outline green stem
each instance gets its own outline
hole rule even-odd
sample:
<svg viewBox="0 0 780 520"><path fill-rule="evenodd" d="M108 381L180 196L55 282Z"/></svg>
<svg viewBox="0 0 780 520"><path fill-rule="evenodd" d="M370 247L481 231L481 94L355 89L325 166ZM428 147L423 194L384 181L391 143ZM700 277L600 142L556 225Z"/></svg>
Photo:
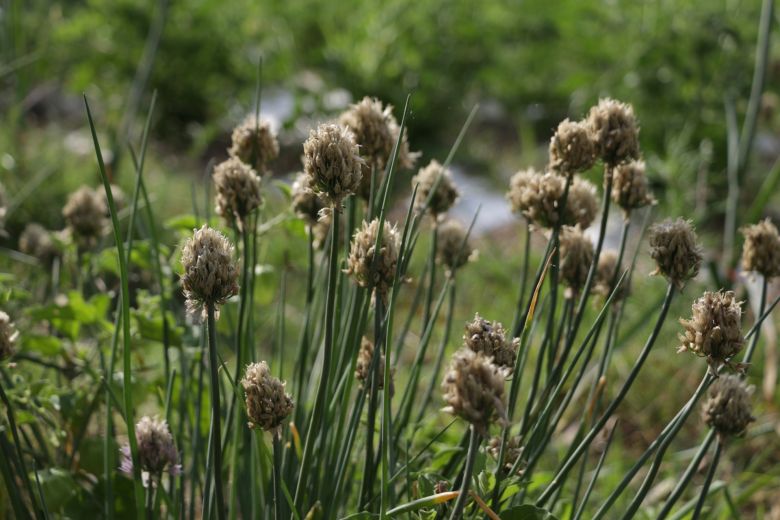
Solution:
<svg viewBox="0 0 780 520"><path fill-rule="evenodd" d="M273 432L273 456L274 460L273 469L274 508L275 514L275 520L280 520L283 518L282 507L283 507L281 486L282 485L281 476L282 452L282 446L281 431Z"/></svg>
<svg viewBox="0 0 780 520"><path fill-rule="evenodd" d="M216 497L217 518L224 519L225 513L224 490L222 480L222 457L221 434L221 406L220 401L216 334L215 315L215 306L212 302L207 307L207 321L208 337L211 398L212 410L210 439L212 444L211 449L213 458L212 473Z"/></svg>
<svg viewBox="0 0 780 520"><path fill-rule="evenodd" d="M709 491L710 486L714 477L719 461L722 450L723 444L720 440L718 440L713 457L708 472L692 517L692 520L697 520L700 516Z"/></svg>
<svg viewBox="0 0 780 520"><path fill-rule="evenodd" d="M460 492L450 517L450 520L460 520L467 500L470 483L474 465L478 451L480 442L480 435L474 426L470 425L470 436L468 452L462 478Z"/></svg>
<svg viewBox="0 0 780 520"><path fill-rule="evenodd" d="M666 295L658 318L654 328L644 347L636 361L627 379L616 396L609 405L601 417L573 452L565 461L552 481L536 502L537 506L542 507L551 497L554 492L562 485L564 480L581 455L585 452L620 404L627 394L650 352L661 330L675 292L674 283L668 283Z"/></svg>
<svg viewBox="0 0 780 520"><path fill-rule="evenodd" d="M154 509L154 494L152 482L152 477L150 477L150 481L145 491L145 511L147 520L152 520L155 518Z"/></svg>
<svg viewBox="0 0 780 520"><path fill-rule="evenodd" d="M424 330L431 318L431 314L433 302L433 296L436 278L436 261L438 234L438 227L436 218L434 217L431 234L431 241L428 262L429 260L429 279L425 302L424 312L422 325Z"/></svg>
<svg viewBox="0 0 780 520"><path fill-rule="evenodd" d="M296 509L300 510L303 503L306 484L308 480L313 448L319 432L323 411L327 404L327 392L331 361L335 342L334 331L334 323L336 288L336 284L338 276L338 245L339 209L335 205L332 209L332 215L328 280L325 315L325 334L322 371L311 421L308 428L294 500Z"/></svg>
<svg viewBox="0 0 780 520"><path fill-rule="evenodd" d="M688 466L672 492L666 501L656 520L662 520L666 518L671 511L676 502L680 497L691 480L697 471L708 450L710 445L715 438L715 431L711 429L701 444L696 454Z"/></svg>
<svg viewBox="0 0 780 520"><path fill-rule="evenodd" d="M22 445L19 437L17 424L16 424L14 411L11 403L6 394L2 383L0 383L0 398L6 407L6 413L12 436L19 461L20 468L23 475L20 476L23 483L28 492L29 498L34 507L37 519L40 515L37 505L35 503L35 498L29 478L29 473L24 458L22 450Z"/></svg>

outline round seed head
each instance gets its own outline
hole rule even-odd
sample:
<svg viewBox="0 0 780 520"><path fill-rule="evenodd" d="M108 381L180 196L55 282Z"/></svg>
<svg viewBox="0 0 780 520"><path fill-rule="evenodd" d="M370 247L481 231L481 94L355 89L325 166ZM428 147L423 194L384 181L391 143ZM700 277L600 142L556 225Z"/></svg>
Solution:
<svg viewBox="0 0 780 520"><path fill-rule="evenodd" d="M333 124L322 124L310 132L309 136L304 145L304 172L311 177L314 189L319 193L333 206L340 204L343 199L357 191L362 177L361 168L364 162L359 155L359 148L355 141L354 134L346 127Z"/></svg>
<svg viewBox="0 0 780 520"><path fill-rule="evenodd" d="M518 172L511 178L508 196L513 212L522 214L531 224L546 228L553 228L560 219L559 204L564 194L566 178L547 172L543 174L531 169ZM598 210L598 204L595 187L592 183L575 176L571 182L562 222L563 225L573 225L578 224L584 228L588 227L595 218Z"/></svg>
<svg viewBox="0 0 780 520"><path fill-rule="evenodd" d="M375 346L371 340L364 336L361 341L361 345L356 363L355 376L361 383L363 387L370 381L370 376ZM378 389L382 390L384 386L385 356L381 351L376 370ZM390 386L391 396L394 391L392 373L393 371L391 367L391 388Z"/></svg>
<svg viewBox="0 0 780 520"><path fill-rule="evenodd" d="M742 266L745 271L758 272L768 279L780 276L780 238L777 227L768 219L756 224L744 227L741 231L745 238L742 257Z"/></svg>
<svg viewBox="0 0 780 520"><path fill-rule="evenodd" d="M743 435L748 425L756 419L752 415L751 396L753 388L748 387L740 377L733 375L726 375L718 378L708 390L708 398L702 407L702 415L705 423L714 429L721 439Z"/></svg>
<svg viewBox="0 0 780 520"><path fill-rule="evenodd" d="M446 267L448 276L453 276L457 269L465 265L472 258L474 251L468 242L466 229L457 221L452 219L448 219L438 225L437 232L437 253L436 257L437 261Z"/></svg>
<svg viewBox="0 0 780 520"><path fill-rule="evenodd" d="M614 167L619 163L638 158L639 154L639 147L638 136L639 130L632 106L612 99L601 99L597 105L591 108L588 118L588 123L595 138L597 150L603 161L610 167Z"/></svg>
<svg viewBox="0 0 780 520"><path fill-rule="evenodd" d="M578 225L583 229L588 228L594 221L598 212L598 206L597 189L592 183L579 177L575 177L570 187L564 218L565 225Z"/></svg>
<svg viewBox="0 0 780 520"><path fill-rule="evenodd" d="M279 146L277 138L272 130L268 121L262 119L258 122L255 116L251 115L232 131L232 144L228 151L230 156L238 159L252 168L261 175L267 173L267 164L279 155Z"/></svg>
<svg viewBox="0 0 780 520"><path fill-rule="evenodd" d="M34 257L44 264L49 264L58 253L57 247L54 242L49 231L39 224L35 223L28 223L19 238L19 250L24 253Z"/></svg>
<svg viewBox="0 0 780 520"><path fill-rule="evenodd" d="M481 435L487 435L489 425L494 422L506 426L505 379L507 374L505 370L494 364L489 356L464 348L455 353L448 371L445 375L442 385L446 404L445 411L462 418L472 424Z"/></svg>
<svg viewBox="0 0 780 520"><path fill-rule="evenodd" d="M567 296L571 297L579 293L580 289L585 285L590 267L594 257L593 244L584 234L579 226L563 226L560 233L560 274L567 287Z"/></svg>
<svg viewBox="0 0 780 520"><path fill-rule="evenodd" d="M369 223L363 222L362 227L355 232L347 260L347 268L346 273L352 276L357 284L366 288L372 288L377 291L381 298L385 300L394 280L399 253L400 239L397 229L386 221L384 223L378 258L375 262L375 249L379 227L379 219L374 219Z"/></svg>
<svg viewBox="0 0 780 520"><path fill-rule="evenodd" d="M709 364L714 370L724 364L728 364L733 357L743 349L744 339L741 329L741 319L742 315L741 302L737 302L733 291L719 292L706 292L692 304L692 317L688 320L679 320L685 330L680 336L681 345L677 352L689 351L699 356L706 357Z"/></svg>
<svg viewBox="0 0 780 520"><path fill-rule="evenodd" d="M67 226L81 248L93 247L99 239L109 228L108 211L104 196L87 186L83 186L70 195L62 211Z"/></svg>
<svg viewBox="0 0 780 520"><path fill-rule="evenodd" d="M612 292L622 273L623 267L617 265L618 254L614 251L603 251L600 255L595 277L593 292L607 298ZM627 280L624 277L612 301L615 303L623 299L627 296L628 292Z"/></svg>
<svg viewBox="0 0 780 520"><path fill-rule="evenodd" d="M138 457L141 469L149 475L144 480L144 485L148 487L150 479L153 486L165 470L172 475L178 475L181 471L178 453L172 436L166 421L145 416L135 425L135 433L138 449ZM133 471L132 459L130 455L130 449L127 444L121 450L122 455L121 470L128 475L132 475Z"/></svg>
<svg viewBox="0 0 780 520"><path fill-rule="evenodd" d="M507 373L511 373L515 367L516 353L519 347L519 338L511 339L501 323L496 321L491 322L482 318L479 314L475 314L474 320L466 325L463 339L465 347L477 353L481 353L491 358L495 364L505 369Z"/></svg>
<svg viewBox="0 0 780 520"><path fill-rule="evenodd" d="M266 361L261 361L247 366L244 378L241 383L246 395L246 405L250 428L259 428L277 435L281 433L281 426L294 409L294 404L290 395L285 392L285 383L272 375Z"/></svg>
<svg viewBox="0 0 780 520"><path fill-rule="evenodd" d="M698 274L702 260L702 254L695 231L690 221L679 218L673 221L669 219L654 225L650 229L650 252L657 265L656 270L651 274L661 274L681 289L685 282Z"/></svg>
<svg viewBox="0 0 780 520"><path fill-rule="evenodd" d="M586 122L575 122L565 119L558 127L550 142L549 153L550 167L552 171L565 175L571 175L588 170L593 166L596 160L596 147L590 127Z"/></svg>
<svg viewBox="0 0 780 520"><path fill-rule="evenodd" d="M0 311L0 360L3 360L14 355L16 342L19 336L19 332L17 331L8 314L3 311Z"/></svg>
<svg viewBox="0 0 780 520"><path fill-rule="evenodd" d="M622 208L627 215L632 210L657 203L649 189L647 178L645 174L645 161L637 160L620 164L613 170L613 181L611 193L612 200Z"/></svg>
<svg viewBox="0 0 780 520"><path fill-rule="evenodd" d="M262 203L261 190L261 179L251 167L234 156L215 166L213 175L216 191L216 212L229 223L236 222L242 230L244 219Z"/></svg>
<svg viewBox="0 0 780 520"><path fill-rule="evenodd" d="M517 460L522 456L524 450L521 444L521 440L519 436L511 436L507 441L504 452L503 463L504 471L509 472L512 468ZM488 452L494 460L498 461L500 456L500 451L502 440L502 436L496 436L491 438L488 444ZM516 473L518 475L522 475L525 469L519 466Z"/></svg>
<svg viewBox="0 0 780 520"><path fill-rule="evenodd" d="M184 269L181 279L184 295L187 301L187 308L193 313L200 309L205 315L208 305L219 306L238 293L238 268L233 259L234 248L225 236L215 230L205 225L194 232L193 236L184 243L181 262Z"/></svg>
<svg viewBox="0 0 780 520"><path fill-rule="evenodd" d="M433 160L425 167L420 169L418 173L412 179L412 187L418 186L415 202L415 210L420 211L426 210L425 204L430 196L430 202L427 211L435 218L447 212L459 197L459 192L452 179L452 175L449 169L445 169L438 161Z"/></svg>
<svg viewBox="0 0 780 520"><path fill-rule="evenodd" d="M325 201L314 191L314 187L312 183L312 178L304 173L299 173L292 185L292 207L297 216L303 220L309 226L314 226L322 217L322 211L326 206Z"/></svg>
<svg viewBox="0 0 780 520"><path fill-rule="evenodd" d="M391 156L400 131L397 121L393 115L391 104L383 107L382 102L375 98L364 97L361 101L353 105L339 117L339 123L347 127L354 133L356 141L360 148L360 153L369 169L383 170ZM412 168L418 154L409 152L409 147L405 134L399 146L397 163L404 169Z"/></svg>

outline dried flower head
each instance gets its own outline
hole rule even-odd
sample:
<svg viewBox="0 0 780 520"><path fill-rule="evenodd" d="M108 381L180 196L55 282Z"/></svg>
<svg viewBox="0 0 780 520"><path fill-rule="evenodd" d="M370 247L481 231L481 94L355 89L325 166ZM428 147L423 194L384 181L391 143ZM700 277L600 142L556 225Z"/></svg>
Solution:
<svg viewBox="0 0 780 520"><path fill-rule="evenodd" d="M511 339L502 324L496 321L491 322L482 318L477 312L474 319L466 325L463 337L464 346L477 353L481 353L491 358L495 364L506 369L510 374L514 368L517 351L519 347L519 338Z"/></svg>
<svg viewBox="0 0 780 520"><path fill-rule="evenodd" d="M588 123L594 135L598 152L604 162L611 168L622 162L638 158L639 154L639 147L638 136L639 130L632 106L612 99L601 99L597 105L591 108L588 118Z"/></svg>
<svg viewBox="0 0 780 520"><path fill-rule="evenodd" d="M80 247L85 248L93 247L97 241L109 228L108 209L103 195L87 186L83 186L70 195L63 209L62 213L68 228L75 238Z"/></svg>
<svg viewBox="0 0 780 520"><path fill-rule="evenodd" d="M481 435L487 435L489 425L496 421L506 426L505 380L507 375L505 370L493 363L491 358L481 353L477 353L467 348L463 348L454 354L450 367L443 380L444 399L447 404L444 411L460 417L471 423Z"/></svg>
<svg viewBox="0 0 780 520"><path fill-rule="evenodd" d="M44 264L49 264L58 253L58 250L49 231L39 224L35 223L28 223L19 238L19 250L24 253L34 257Z"/></svg>
<svg viewBox="0 0 780 520"><path fill-rule="evenodd" d="M596 160L596 146L590 126L585 122L575 122L565 119L558 127L550 142L549 151L550 167L552 171L565 175L571 175L588 170L593 166Z"/></svg>
<svg viewBox="0 0 780 520"><path fill-rule="evenodd" d="M346 197L356 192L359 186L362 177L361 168L364 162L359 155L359 148L355 141L354 134L346 127L333 124L322 124L312 131L304 144L304 172L311 177L313 186L316 192L321 193L331 206L337 206Z"/></svg>
<svg viewBox="0 0 780 520"><path fill-rule="evenodd" d="M314 247L319 250L323 250L326 246L331 235L332 214L328 212L326 212L321 215L320 219L313 224L310 228ZM339 229L336 234L336 238L340 243L342 242L343 228L343 220L339 220Z"/></svg>
<svg viewBox="0 0 780 520"><path fill-rule="evenodd" d="M733 375L726 375L718 378L708 390L708 398L702 409L702 413L705 423L714 429L721 439L743 435L748 425L756 419L752 415L751 396L753 389L747 386L739 376Z"/></svg>
<svg viewBox="0 0 780 520"><path fill-rule="evenodd" d="M594 221L598 212L598 206L599 206L596 187L590 182L579 177L575 177L572 182L568 196L564 218L564 225L578 225L583 229L588 228Z"/></svg>
<svg viewBox="0 0 780 520"><path fill-rule="evenodd" d="M268 121L262 119L258 121L254 115L250 115L232 131L232 144L228 151L230 156L238 159L251 167L261 175L266 174L268 163L279 155L279 146L277 138L272 130Z"/></svg>
<svg viewBox="0 0 780 520"><path fill-rule="evenodd" d="M2 360L12 356L15 351L15 345L20 333L17 331L8 314L3 311L0 311L0 360Z"/></svg>
<svg viewBox="0 0 780 520"><path fill-rule="evenodd" d="M511 179L509 192L507 193L513 212L522 214L529 222L544 228L553 228L560 219L559 205L564 194L566 179L558 175L547 173L542 174L532 169L517 172ZM571 183L562 221L562 225L573 225L578 224L586 229L594 220L598 210L598 203L595 186L591 183L578 177L574 177Z"/></svg>
<svg viewBox="0 0 780 520"><path fill-rule="evenodd" d="M507 442L505 446L503 461L503 467L505 472L509 472L517 461L522 455L524 450L519 436L513 436L508 438ZM492 458L497 461L499 460L502 440L502 436L495 436L490 439L487 449ZM518 466L516 471L516 475L522 475L524 471L524 467Z"/></svg>
<svg viewBox="0 0 780 520"><path fill-rule="evenodd" d="M560 233L560 270L561 276L567 288L567 297L571 297L579 293L580 289L585 285L590 267L594 257L593 243L584 234L579 226L563 226Z"/></svg>
<svg viewBox="0 0 780 520"><path fill-rule="evenodd" d="M205 225L194 232L193 236L184 243L181 262L184 269L181 280L188 309L193 313L200 309L205 315L208 305L219 306L238 293L238 268L233 258L234 248L226 237L217 231Z"/></svg>
<svg viewBox="0 0 780 520"><path fill-rule="evenodd" d="M281 432L281 426L285 420L291 413L294 407L294 403L290 395L285 392L285 383L272 375L266 361L247 365L245 375L241 382L246 396L246 407L250 428L258 428L279 436Z"/></svg>
<svg viewBox="0 0 780 520"><path fill-rule="evenodd" d="M373 360L375 345L370 339L364 336L361 341L361 344L356 363L355 376L361 383L361 385L366 385L370 380L370 373ZM375 373L378 378L377 383L380 390L384 388L385 354L380 351L379 356L378 365ZM392 396L394 391L393 380L393 370L391 366L390 392Z"/></svg>
<svg viewBox="0 0 780 520"><path fill-rule="evenodd" d="M619 281L623 270L622 266L617 266L618 254L614 251L609 250L601 252L595 276L593 292L607 298L615 288L615 284ZM613 303L618 302L626 297L628 293L627 279L625 277L619 286L613 299Z"/></svg>
<svg viewBox="0 0 780 520"><path fill-rule="evenodd" d="M467 231L457 220L449 219L438 225L437 232L437 252L436 257L437 261L446 267L448 276L454 276L455 271L466 264L472 257L475 252L467 240Z"/></svg>
<svg viewBox="0 0 780 520"><path fill-rule="evenodd" d="M326 206L325 202L319 194L315 193L311 177L302 172L297 175L295 180L292 185L292 207L297 216L301 218L308 226L314 226L322 216L322 211Z"/></svg>
<svg viewBox="0 0 780 520"><path fill-rule="evenodd" d="M348 127L354 133L356 142L360 147L361 156L365 159L370 176L370 169L380 170L384 169L391 156L400 131L400 127L392 113L392 105L384 106L377 98L364 97L361 101L350 106L348 110L341 114L339 123ZM404 169L412 168L419 154L410 152L405 134L399 146L397 162Z"/></svg>
<svg viewBox="0 0 780 520"><path fill-rule="evenodd" d="M777 227L767 218L757 224L744 227L741 231L745 238L742 257L742 266L745 271L758 272L768 279L780 276L780 238Z"/></svg>
<svg viewBox="0 0 780 520"><path fill-rule="evenodd" d="M347 261L347 268L346 273L352 276L361 287L374 288L384 301L394 281L400 246L400 238L397 229L386 221L384 223L378 258L375 259L375 248L378 236L379 226L379 219L374 219L369 223L363 222L362 227L355 232Z"/></svg>
<svg viewBox="0 0 780 520"><path fill-rule="evenodd" d="M148 487L150 480L153 487L155 486L163 472L167 471L172 475L179 475L181 471L178 453L172 436L166 421L145 416L135 425L135 435L138 447L138 457L141 469L144 473L144 486ZM128 475L133 475L133 466L129 444L121 448L122 459L120 470Z"/></svg>
<svg viewBox="0 0 780 520"><path fill-rule="evenodd" d="M688 320L681 319L680 323L684 326L684 333L680 335L681 345L677 352L689 351L699 356L706 357L708 363L714 370L724 364L729 365L731 359L743 349L744 339L741 329L742 302L737 302L732 291L725 291L712 292L706 292L692 304L692 317Z"/></svg>
<svg viewBox="0 0 780 520"><path fill-rule="evenodd" d="M702 254L695 231L691 222L679 218L675 220L668 219L651 227L649 240L651 248L650 252L657 265L656 269L652 274L661 274L681 289L685 282L698 274L702 260Z"/></svg>
<svg viewBox="0 0 780 520"><path fill-rule="evenodd" d="M611 192L612 200L621 207L626 215L632 210L650 205L654 205L656 201L649 189L648 182L645 172L645 162L637 159L621 164L616 167L613 172L613 182Z"/></svg>
<svg viewBox="0 0 780 520"><path fill-rule="evenodd" d="M261 179L251 167L234 156L219 164L214 168L213 177L216 190L216 212L230 223L236 222L240 229L243 229L245 218L262 203L261 190Z"/></svg>
<svg viewBox="0 0 780 520"><path fill-rule="evenodd" d="M415 210L424 211L426 202L430 198L430 203L426 209L435 218L447 212L459 197L459 192L453 181L450 170L444 168L437 160L433 160L425 167L420 169L418 173L412 179L412 187L418 186L415 202Z"/></svg>

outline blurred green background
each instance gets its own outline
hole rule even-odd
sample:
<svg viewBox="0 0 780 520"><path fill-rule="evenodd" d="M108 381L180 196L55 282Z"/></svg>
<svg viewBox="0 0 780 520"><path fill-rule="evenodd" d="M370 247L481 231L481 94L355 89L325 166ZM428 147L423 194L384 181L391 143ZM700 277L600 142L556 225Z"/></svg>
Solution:
<svg viewBox="0 0 780 520"><path fill-rule="evenodd" d="M0 68L0 105L3 115L0 175L9 192L16 193L39 175L46 191L17 202L7 225L12 234L35 212L36 220L57 228L62 195L86 178L92 180L91 164L77 157L84 151L85 119L80 94L85 91L98 111L98 126L109 135L120 172L131 167L124 159L126 138L136 143L152 91L159 92L154 121L151 183L164 185L201 174L209 159L222 159L230 128L253 108L258 61L262 58L263 105L277 116L286 150L275 171L284 175L298 168L301 140L312 123L338 113L350 101L370 94L395 105L397 114L411 92L409 125L412 147L424 151L423 161L443 156L475 102L481 107L458 161L503 188L509 173L526 165L545 163L544 144L561 118L582 116L601 95L632 102L641 121L643 150L663 213L684 213L719 230L726 190L726 102L732 102L740 123L748 105L761 7L759 0L541 0L472 2L463 0L384 0L321 2L310 0L229 1L201 0L6 0L2 1L2 64ZM768 64L755 157L743 179L743 197L748 203L771 169L780 148L777 113L780 60L773 58ZM187 208L188 196L171 200L171 209ZM155 171L176 174L155 179Z"/></svg>

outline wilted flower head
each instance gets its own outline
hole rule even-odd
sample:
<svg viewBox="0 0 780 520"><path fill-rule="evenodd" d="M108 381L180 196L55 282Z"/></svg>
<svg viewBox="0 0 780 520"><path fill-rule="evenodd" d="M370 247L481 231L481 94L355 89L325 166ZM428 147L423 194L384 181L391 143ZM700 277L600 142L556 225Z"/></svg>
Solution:
<svg viewBox="0 0 780 520"><path fill-rule="evenodd" d="M279 145L276 136L272 130L268 121L261 119L259 122L255 116L251 115L232 131L232 144L228 151L230 156L238 159L251 167L262 176L267 170L267 164L279 155Z"/></svg>
<svg viewBox="0 0 780 520"><path fill-rule="evenodd" d="M457 220L449 219L438 225L437 234L437 250L436 259L447 268L447 272L448 276L453 276L456 270L464 265L470 260L473 255L474 251L468 242L466 229Z"/></svg>
<svg viewBox="0 0 780 520"><path fill-rule="evenodd" d="M555 133L550 142L549 151L550 168L555 172L565 175L571 175L591 169L596 160L596 147L591 129L586 122L574 122L566 119L559 124Z"/></svg>
<svg viewBox="0 0 780 520"><path fill-rule="evenodd" d="M690 221L679 218L673 221L669 219L654 225L650 229L650 235L651 257L657 262L657 269L651 274L661 274L681 289L685 282L698 274L702 260L702 254L695 231Z"/></svg>
<svg viewBox="0 0 780 520"><path fill-rule="evenodd" d="M622 266L617 266L618 254L614 251L609 250L601 252L595 276L593 292L601 295L606 298L611 294L623 271ZM627 280L624 277L612 301L617 302L625 298L628 292Z"/></svg>
<svg viewBox="0 0 780 520"><path fill-rule="evenodd" d="M244 219L262 203L261 191L261 180L253 168L236 157L232 157L215 166L213 175L216 191L216 212L229 222L236 222L241 230L243 227Z"/></svg>
<svg viewBox="0 0 780 520"><path fill-rule="evenodd" d="M611 193L612 200L622 208L627 215L632 210L650 205L654 205L656 201L649 189L648 182L645 172L645 162L637 159L621 164L616 167L613 172L613 181Z"/></svg>
<svg viewBox="0 0 780 520"><path fill-rule="evenodd" d="M83 186L70 195L63 209L62 214L69 229L81 247L92 247L97 241L108 229L108 209L103 195L87 186Z"/></svg>
<svg viewBox="0 0 780 520"><path fill-rule="evenodd" d="M503 464L504 471L509 472L517 461L522 455L524 450L519 436L513 436L508 438L504 451ZM498 461L500 456L500 452L502 440L502 436L497 436L491 438L488 444L488 452L494 460ZM522 475L524 468L519 465L515 474Z"/></svg>
<svg viewBox="0 0 780 520"><path fill-rule="evenodd" d="M459 196L459 192L452 179L452 175L449 169L445 169L438 161L433 160L425 167L420 169L418 173L412 179L412 187L418 185L415 202L415 209L422 212L425 208L425 204L430 196L430 203L427 209L434 218L447 212L457 200Z"/></svg>
<svg viewBox="0 0 780 520"><path fill-rule="evenodd" d="M8 314L3 311L0 311L0 361L14 355L16 342L19 336L19 332L17 331Z"/></svg>
<svg viewBox="0 0 780 520"><path fill-rule="evenodd" d="M709 364L714 370L727 363L743 348L744 338L741 331L741 319L742 313L741 302L737 302L732 291L724 291L712 292L707 291L692 304L692 317L688 320L679 320L684 328L684 333L680 335L681 345L677 352L689 351L699 356L706 357Z"/></svg>
<svg viewBox="0 0 780 520"><path fill-rule="evenodd" d="M339 118L339 122L349 128L354 133L356 142L360 147L360 154L366 161L368 167L378 170L384 169L391 156L400 131L400 127L392 113L392 105L383 106L380 100L366 96L359 102L350 106ZM404 135L399 146L397 163L404 169L412 168L419 154L410 152L406 136Z"/></svg>
<svg viewBox="0 0 780 520"><path fill-rule="evenodd" d="M202 308L204 314L208 305L220 306L238 292L238 268L233 259L233 247L223 234L205 225L194 232L193 236L184 243L181 262L184 269L181 279L188 309L193 313Z"/></svg>
<svg viewBox="0 0 780 520"><path fill-rule="evenodd" d="M296 177L292 185L292 207L294 212L309 226L315 225L322 216L321 212L326 206L325 202L314 190L311 177L301 171Z"/></svg>
<svg viewBox="0 0 780 520"><path fill-rule="evenodd" d="M495 421L502 425L506 425L505 381L506 371L492 362L491 358L481 353L477 353L467 348L463 348L454 354L450 367L443 380L444 399L447 405L443 410L460 417L471 423L481 435L487 435L489 425Z"/></svg>
<svg viewBox="0 0 780 520"><path fill-rule="evenodd" d="M758 272L768 279L780 276L780 238L777 227L767 218L757 224L744 227L741 231L745 238L742 257L742 266L745 271Z"/></svg>
<svg viewBox="0 0 780 520"><path fill-rule="evenodd" d="M293 401L290 395L285 392L285 383L272 375L266 361L261 361L247 366L244 378L241 383L246 395L246 407L250 428L258 428L276 435L281 434L281 426L285 420L291 413L294 407Z"/></svg>
<svg viewBox="0 0 780 520"><path fill-rule="evenodd" d="M364 162L359 155L359 148L355 141L354 134L346 127L333 124L323 124L312 130L304 144L304 172L311 177L314 189L324 197L331 205L336 206L346 197L356 192L358 188L362 177L361 168Z"/></svg>
<svg viewBox="0 0 780 520"><path fill-rule="evenodd" d="M519 338L510 338L503 325L496 321L491 322L482 318L477 312L474 319L466 325L463 337L464 346L477 353L481 353L491 358L495 364L506 369L508 374L514 369L516 354L519 347Z"/></svg>
<svg viewBox="0 0 780 520"><path fill-rule="evenodd" d="M356 362L355 377L364 385L370 381L370 376L374 353L375 345L370 339L364 336L361 341L361 345ZM384 388L385 354L380 351L378 363L375 374L378 378L377 383L377 388L381 390ZM391 386L390 388L391 396L394 391L392 375L393 371L391 367Z"/></svg>
<svg viewBox="0 0 780 520"><path fill-rule="evenodd" d="M631 159L635 159L639 156L638 125L631 105L607 98L599 100L598 104L590 109L588 123L594 135L598 152L602 159L609 167L613 167L620 163Z"/></svg>
<svg viewBox="0 0 780 520"><path fill-rule="evenodd" d="M19 238L19 250L24 253L34 257L45 264L49 264L58 253L57 248L48 230L39 224L35 223L28 223Z"/></svg>
<svg viewBox="0 0 780 520"><path fill-rule="evenodd" d="M513 212L522 214L528 221L536 225L547 228L554 227L560 219L559 205L564 194L566 179L558 175L550 173L541 174L532 169L517 172L511 179L509 192L507 193ZM574 177L571 183L563 217L561 224L566 225L573 225L577 224L586 229L595 218L598 208L595 185L578 177Z"/></svg>
<svg viewBox="0 0 780 520"><path fill-rule="evenodd" d="M726 375L718 378L708 390L708 398L703 406L702 413L705 423L714 429L721 439L736 436L741 436L745 431L748 425L756 419L752 415L751 398L753 388L747 386L739 376L731 375Z"/></svg>
<svg viewBox="0 0 780 520"><path fill-rule="evenodd" d="M352 276L361 287L374 288L384 301L394 280L399 253L400 239L397 229L386 221L384 223L379 254L375 262L375 249L379 228L379 219L374 219L369 223L363 222L362 227L355 232L347 261L347 268L346 273Z"/></svg>
<svg viewBox="0 0 780 520"><path fill-rule="evenodd" d="M164 471L168 471L172 475L179 475L181 471L178 454L173 439L166 421L145 416L135 425L135 435L138 447L138 457L140 465L142 471L148 473L144 477L144 485L148 487L150 479L153 487ZM120 470L128 475L133 475L133 465L129 445L121 447L122 460Z"/></svg>
<svg viewBox="0 0 780 520"><path fill-rule="evenodd" d="M585 284L594 255L593 243L584 234L579 226L563 226L560 233L560 274L567 287L567 297L575 296Z"/></svg>

